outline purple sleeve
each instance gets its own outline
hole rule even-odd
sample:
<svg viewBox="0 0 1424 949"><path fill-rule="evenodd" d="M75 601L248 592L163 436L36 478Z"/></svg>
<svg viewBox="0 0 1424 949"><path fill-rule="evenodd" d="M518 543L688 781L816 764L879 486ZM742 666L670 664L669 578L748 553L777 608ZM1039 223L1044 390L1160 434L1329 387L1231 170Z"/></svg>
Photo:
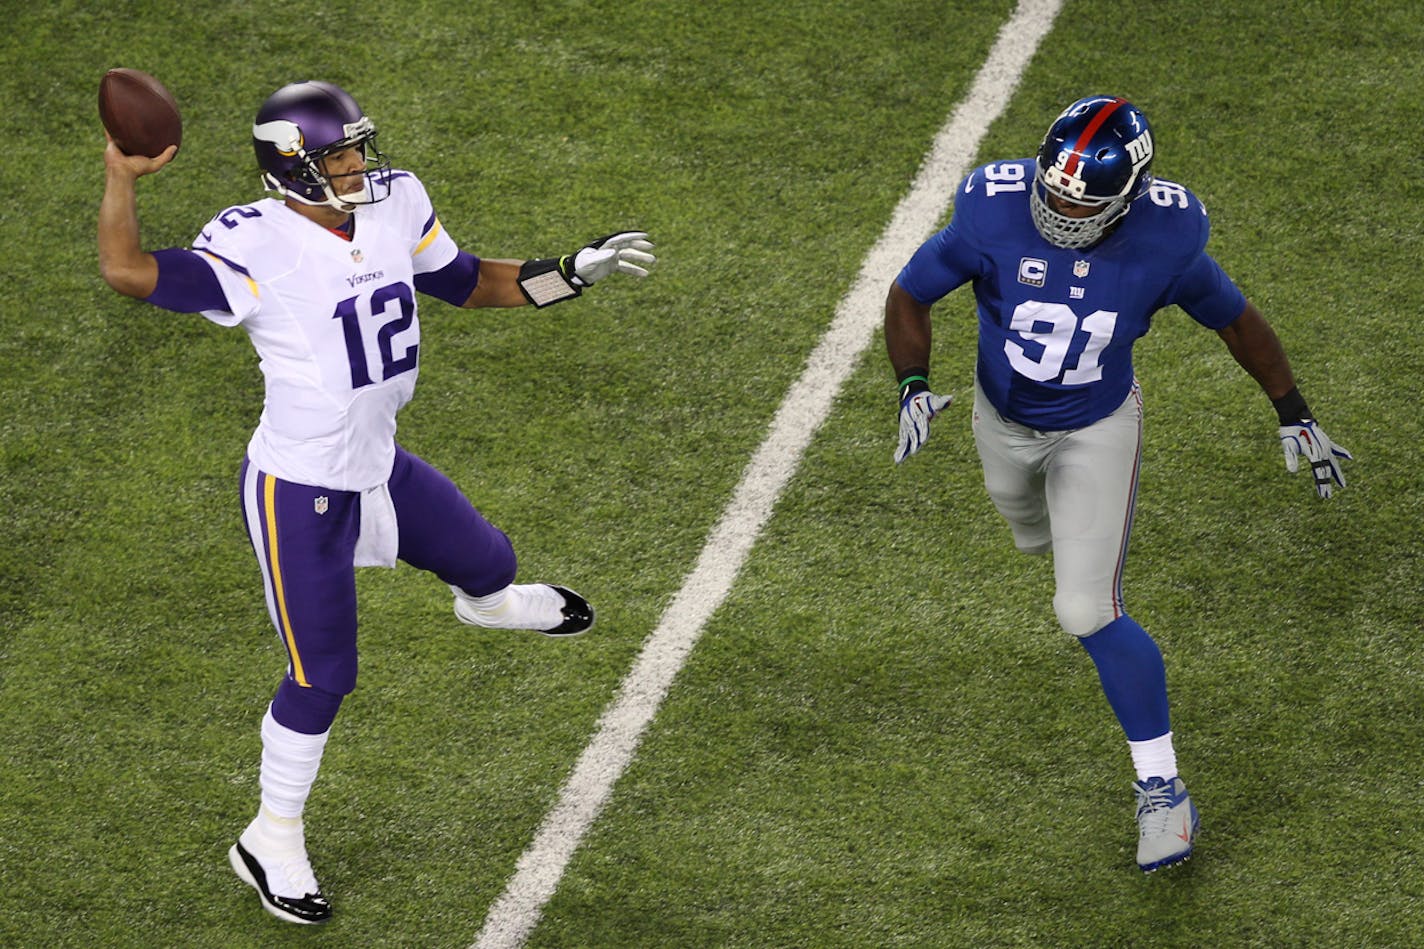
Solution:
<svg viewBox="0 0 1424 949"><path fill-rule="evenodd" d="M1214 259L1206 253L1201 253L1175 283L1167 302L1178 305L1200 324L1212 329L1220 329L1235 321L1245 309L1246 300L1242 292Z"/></svg>
<svg viewBox="0 0 1424 949"><path fill-rule="evenodd" d="M439 270L415 275L415 283L418 291L443 300L455 306L463 306L477 285L479 277L479 258L461 249L451 262Z"/></svg>
<svg viewBox="0 0 1424 949"><path fill-rule="evenodd" d="M153 252L159 267L157 286L145 301L174 312L190 313L208 310L230 311L228 301L216 275L208 264L195 252L179 248L170 248Z"/></svg>

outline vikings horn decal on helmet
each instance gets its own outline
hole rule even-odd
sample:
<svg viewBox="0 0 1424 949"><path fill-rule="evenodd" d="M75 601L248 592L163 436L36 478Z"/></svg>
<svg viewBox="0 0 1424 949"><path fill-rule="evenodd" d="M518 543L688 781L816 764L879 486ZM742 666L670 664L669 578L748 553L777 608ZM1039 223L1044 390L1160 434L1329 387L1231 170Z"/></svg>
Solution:
<svg viewBox="0 0 1424 949"><path fill-rule="evenodd" d="M1097 243L1130 209L1132 201L1146 192L1152 181L1153 140L1147 118L1127 100L1111 96L1094 96L1075 101L1052 123L1039 150L1031 206L1033 221L1043 238L1058 247L1081 248ZM1048 201L1049 194L1066 201L1099 209L1087 217L1075 217L1056 212Z"/></svg>
<svg viewBox="0 0 1424 949"><path fill-rule="evenodd" d="M266 189L309 205L326 205L348 213L362 205L375 203L390 195L389 162L375 145L376 127L347 92L332 83L309 81L290 84L276 91L259 108L253 128L253 144ZM336 183L322 170L322 158L349 148L359 148L366 161L361 190L339 195Z"/></svg>

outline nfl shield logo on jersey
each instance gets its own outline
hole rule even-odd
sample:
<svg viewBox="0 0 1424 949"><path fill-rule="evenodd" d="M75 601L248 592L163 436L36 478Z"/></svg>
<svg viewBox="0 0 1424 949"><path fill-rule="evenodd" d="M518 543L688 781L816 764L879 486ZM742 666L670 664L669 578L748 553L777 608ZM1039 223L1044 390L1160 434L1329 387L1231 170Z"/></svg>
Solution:
<svg viewBox="0 0 1424 949"><path fill-rule="evenodd" d="M1088 275L1090 268L1089 262L1085 260L1077 260L1073 266L1073 275L1077 278L1082 278Z"/></svg>
<svg viewBox="0 0 1424 949"><path fill-rule="evenodd" d="M314 510L317 515L323 515L328 509L329 501L327 496L317 496L314 501Z"/></svg>

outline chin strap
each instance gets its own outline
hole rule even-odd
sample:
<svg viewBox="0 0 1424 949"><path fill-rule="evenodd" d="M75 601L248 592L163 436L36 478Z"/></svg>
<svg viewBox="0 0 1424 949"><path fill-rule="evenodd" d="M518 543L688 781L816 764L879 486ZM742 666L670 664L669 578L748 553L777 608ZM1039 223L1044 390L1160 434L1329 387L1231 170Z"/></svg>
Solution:
<svg viewBox="0 0 1424 949"><path fill-rule="evenodd" d="M374 198L368 174L361 192L350 196L339 196L333 191L329 181L324 180L320 186L327 197L323 200L315 200L299 193L282 183L269 173L263 173L263 180L265 188L278 194L284 198L289 198L303 204L314 207L327 206L344 213L351 213L364 206L376 203L385 198ZM349 201L349 197L361 197L360 201ZM385 195L389 194L389 183Z"/></svg>

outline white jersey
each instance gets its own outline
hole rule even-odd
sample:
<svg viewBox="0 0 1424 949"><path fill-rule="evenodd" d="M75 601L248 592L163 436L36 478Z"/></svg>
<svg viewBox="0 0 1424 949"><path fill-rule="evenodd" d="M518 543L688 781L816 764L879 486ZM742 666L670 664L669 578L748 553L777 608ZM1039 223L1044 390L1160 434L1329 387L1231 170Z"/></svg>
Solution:
<svg viewBox="0 0 1424 949"><path fill-rule="evenodd" d="M243 325L258 353L265 382L264 409L247 451L253 466L280 479L337 490L360 491L386 482L394 460L397 411L411 399L418 372L419 332L414 275L439 270L454 260L458 249L439 224L422 183L408 172L392 171L390 197L355 212L353 239L349 241L271 198L225 210L208 223L192 247L215 271L232 311L203 311L207 318L223 326Z"/></svg>

